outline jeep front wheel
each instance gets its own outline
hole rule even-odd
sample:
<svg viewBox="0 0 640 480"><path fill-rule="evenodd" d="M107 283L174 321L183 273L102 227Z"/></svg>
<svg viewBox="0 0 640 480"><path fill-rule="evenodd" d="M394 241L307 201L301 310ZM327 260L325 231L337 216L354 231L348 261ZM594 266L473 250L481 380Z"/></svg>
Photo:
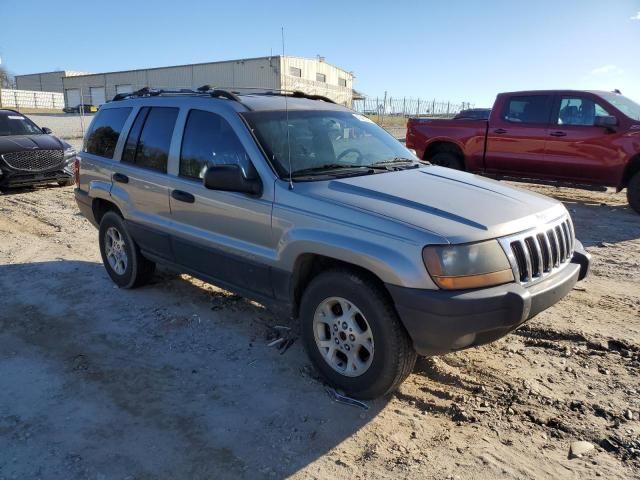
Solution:
<svg viewBox="0 0 640 480"><path fill-rule="evenodd" d="M300 312L303 341L309 356L316 367L331 385L356 398L371 399L384 395L394 390L412 371L417 357L409 337L402 325L388 296L374 280L359 272L347 270L332 270L320 274L312 280L303 295Z"/></svg>

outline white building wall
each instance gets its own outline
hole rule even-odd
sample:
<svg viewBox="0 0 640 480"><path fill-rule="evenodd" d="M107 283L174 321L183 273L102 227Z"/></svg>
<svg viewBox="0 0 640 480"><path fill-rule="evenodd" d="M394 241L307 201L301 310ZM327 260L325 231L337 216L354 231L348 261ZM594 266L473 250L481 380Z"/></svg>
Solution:
<svg viewBox="0 0 640 480"><path fill-rule="evenodd" d="M54 72L50 72L22 75L17 75L15 78L17 88L23 90L43 91L52 92L63 92L63 77L79 75L86 75L86 72L66 71L56 71Z"/></svg>
<svg viewBox="0 0 640 480"><path fill-rule="evenodd" d="M353 87L353 74L320 60L297 57L284 57L282 60L282 69L281 84L283 89L288 90L299 90L309 93L326 96L336 102L350 107L352 104L353 95L352 91ZM293 76L290 67L294 67L301 70L301 77ZM317 81L316 73L323 73L326 77L326 82ZM340 78L345 80L346 86L340 86Z"/></svg>

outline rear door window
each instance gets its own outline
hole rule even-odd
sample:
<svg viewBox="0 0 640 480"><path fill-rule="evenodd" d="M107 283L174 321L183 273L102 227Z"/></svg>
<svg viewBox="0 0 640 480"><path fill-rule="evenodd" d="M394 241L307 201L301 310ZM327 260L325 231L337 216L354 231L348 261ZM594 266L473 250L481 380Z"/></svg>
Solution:
<svg viewBox="0 0 640 480"><path fill-rule="evenodd" d="M178 108L160 107L145 108L140 110L130 131L122 158L123 162L134 164L138 166L166 173L171 140L179 110Z"/></svg>
<svg viewBox="0 0 640 480"><path fill-rule="evenodd" d="M111 159L113 157L118 140L128 116L131 112L131 108L110 108L100 110L94 119L87 134L84 150L85 152Z"/></svg>
<svg viewBox="0 0 640 480"><path fill-rule="evenodd" d="M575 97L563 96L561 99L556 122L559 125L582 126L593 126L595 123L595 117L600 116L608 116L609 114L603 107L589 98L583 97Z"/></svg>
<svg viewBox="0 0 640 480"><path fill-rule="evenodd" d="M514 123L529 124L547 124L550 119L552 100L552 96L548 95L529 95L527 96L515 96L508 99L505 108L503 116L504 120Z"/></svg>

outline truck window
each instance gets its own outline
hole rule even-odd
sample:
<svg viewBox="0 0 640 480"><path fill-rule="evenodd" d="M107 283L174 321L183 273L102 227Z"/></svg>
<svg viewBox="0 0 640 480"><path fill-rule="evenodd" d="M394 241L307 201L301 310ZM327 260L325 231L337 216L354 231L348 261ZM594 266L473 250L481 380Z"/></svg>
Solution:
<svg viewBox="0 0 640 480"><path fill-rule="evenodd" d="M589 98L579 97L562 97L556 121L558 125L589 126L594 126L596 116L606 116L610 114L601 106Z"/></svg>
<svg viewBox="0 0 640 480"><path fill-rule="evenodd" d="M123 162L132 163L138 166L166 173L170 144L179 110L178 108L159 107L145 108L140 110L132 127L129 134L122 159Z"/></svg>
<svg viewBox="0 0 640 480"><path fill-rule="evenodd" d="M113 158L115 148L124 125L131 111L131 108L110 108L100 110L94 119L87 134L84 150L86 152L110 159Z"/></svg>
<svg viewBox="0 0 640 480"><path fill-rule="evenodd" d="M504 120L515 123L530 124L548 124L551 112L552 97L548 95L530 95L528 96L515 96L508 99L503 116Z"/></svg>
<svg viewBox="0 0 640 480"><path fill-rule="evenodd" d="M185 126L181 148L179 174L180 176L194 179L202 179L208 167L213 165L238 164L246 174L250 162L249 158L239 139L227 121L216 113L198 110L191 110Z"/></svg>

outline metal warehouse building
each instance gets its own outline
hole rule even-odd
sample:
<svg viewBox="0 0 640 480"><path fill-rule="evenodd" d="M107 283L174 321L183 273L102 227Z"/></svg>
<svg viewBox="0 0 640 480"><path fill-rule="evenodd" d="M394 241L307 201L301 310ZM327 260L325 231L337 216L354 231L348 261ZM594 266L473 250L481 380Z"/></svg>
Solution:
<svg viewBox="0 0 640 480"><path fill-rule="evenodd" d="M274 89L299 90L312 94L324 95L341 104L351 106L353 95L352 91L353 77L352 73L326 63L322 57L312 59L288 56L270 56L264 57L156 68L80 75L66 75L62 77L62 82L66 106L75 106L82 103L100 105L119 93L131 92L144 87L177 89L182 88L197 88L207 84L217 88L244 89ZM21 78L34 76L16 76L17 81Z"/></svg>
<svg viewBox="0 0 640 480"><path fill-rule="evenodd" d="M66 77L70 77L80 75L87 75L89 72L80 72L65 70L51 72L39 73L24 75L19 75L15 77L16 85L16 89L21 90L38 91L63 93L64 91L63 79Z"/></svg>

